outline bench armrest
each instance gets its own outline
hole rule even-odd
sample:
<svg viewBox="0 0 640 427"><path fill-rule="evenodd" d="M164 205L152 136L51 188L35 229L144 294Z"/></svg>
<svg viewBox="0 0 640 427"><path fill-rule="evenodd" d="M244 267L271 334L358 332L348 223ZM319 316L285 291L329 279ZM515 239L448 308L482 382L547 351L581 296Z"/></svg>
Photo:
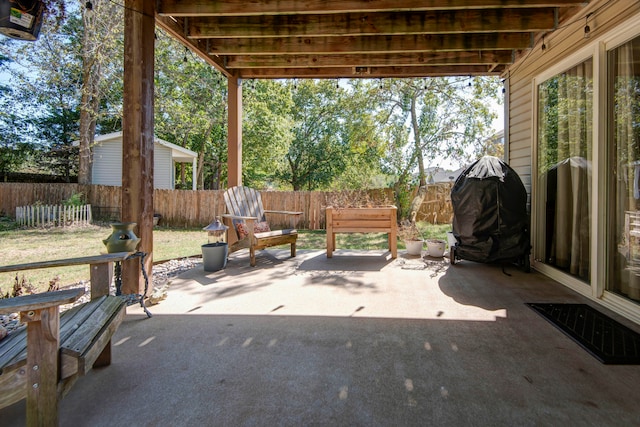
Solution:
<svg viewBox="0 0 640 427"><path fill-rule="evenodd" d="M9 313L23 311L38 310L58 306L64 304L72 303L82 296L85 292L83 288L77 288L61 291L47 292L39 294L21 296L0 300L0 313Z"/></svg>
<svg viewBox="0 0 640 427"><path fill-rule="evenodd" d="M118 253L111 253L92 256L46 261L28 263L5 266L0 266L0 273L26 270L42 268L50 268L55 267L88 264L99 264L117 261L122 261L128 257L131 253L127 252L120 252Z"/></svg>

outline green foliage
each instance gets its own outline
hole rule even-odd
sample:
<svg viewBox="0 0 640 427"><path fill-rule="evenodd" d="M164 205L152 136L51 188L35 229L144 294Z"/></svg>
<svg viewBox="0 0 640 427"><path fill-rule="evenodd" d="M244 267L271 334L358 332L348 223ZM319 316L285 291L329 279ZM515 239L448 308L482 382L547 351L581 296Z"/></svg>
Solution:
<svg viewBox="0 0 640 427"><path fill-rule="evenodd" d="M292 94L289 87L282 82L269 80L252 80L243 82L243 180L247 185L259 188L266 188L276 182L276 176L281 176L287 167L285 157L294 137L294 120L292 116L293 102Z"/></svg>
<svg viewBox="0 0 640 427"><path fill-rule="evenodd" d="M489 109L490 101L497 98L499 83L495 78L429 78L425 79L389 79L378 82L371 82L372 88L377 83L376 100L377 117L383 137L388 143L385 153L382 157L384 171L396 178L394 186L397 198L396 202L402 218L406 218L410 205L409 194L413 185L426 185L426 162L431 162L440 157L465 162L477 157L485 146L485 142L493 131L490 126L496 114Z"/></svg>
<svg viewBox="0 0 640 427"><path fill-rule="evenodd" d="M394 187L400 212L406 212L414 186L425 181L425 164L441 157L463 162L485 153L494 154L499 146L486 143L494 113L488 108L497 98L499 84L496 78L434 78L430 79L339 80L252 80L243 82L243 182L257 188L273 187L300 190ZM11 75L14 85L0 89L0 170L15 170L31 158L36 160L38 169L68 176L86 176L86 146L91 143L93 135L120 130L122 125L123 57L122 6L107 0L94 0L94 14L86 15L81 3L68 0L68 12L56 31L45 23L39 41L26 44L0 38L0 68ZM157 136L198 153L197 188L224 188L227 177L227 79L158 28L155 50L155 132ZM175 172L178 188L192 188L191 165L179 164ZM78 140L81 145L80 153L71 143Z"/></svg>
<svg viewBox="0 0 640 427"><path fill-rule="evenodd" d="M221 188L226 174L227 148L227 111L226 100L227 96L226 79L209 65L186 50L176 41L158 29L157 33L155 65L155 132L158 137L194 151L198 153L198 188ZM178 187L191 188L191 166L185 166L185 181L178 184ZM183 175L181 170L176 174L177 178Z"/></svg>
<svg viewBox="0 0 640 427"><path fill-rule="evenodd" d="M73 206L77 207L84 206L86 203L86 197L84 193L75 193L61 203L65 206Z"/></svg>
<svg viewBox="0 0 640 427"><path fill-rule="evenodd" d="M9 231L17 229L18 227L17 223L10 218L5 216L0 216L0 232L5 231Z"/></svg>

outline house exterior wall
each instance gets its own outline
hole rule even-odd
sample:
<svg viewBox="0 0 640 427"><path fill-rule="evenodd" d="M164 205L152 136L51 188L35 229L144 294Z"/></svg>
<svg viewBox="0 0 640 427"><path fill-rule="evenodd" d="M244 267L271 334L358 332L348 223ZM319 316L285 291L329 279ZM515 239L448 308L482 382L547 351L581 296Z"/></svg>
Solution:
<svg viewBox="0 0 640 427"><path fill-rule="evenodd" d="M115 186L121 186L122 182L122 140L111 140L98 143L94 146L93 153L92 180L92 184Z"/></svg>
<svg viewBox="0 0 640 427"><path fill-rule="evenodd" d="M154 189L174 189L172 172L173 170L173 163L171 149L167 147L158 144L154 144Z"/></svg>
<svg viewBox="0 0 640 427"><path fill-rule="evenodd" d="M508 125L506 135L508 147L507 159L509 164L520 176L528 192L531 193L532 142L534 127L534 106L533 79L542 72L587 46L592 45L596 37L615 28L640 11L640 2L633 0L624 0L616 1L596 0L591 2L582 15L571 20L571 24L544 37L545 51L541 50L542 40L537 40L534 48L520 61L515 63L508 72L506 80L509 107L506 118ZM589 21L592 36L588 39L584 39L585 14L595 12Z"/></svg>
<svg viewBox="0 0 640 427"><path fill-rule="evenodd" d="M92 176L92 183L98 185L122 186L122 139L115 139L98 143L94 146ZM154 146L154 188L159 189L174 189L173 172L173 162L171 149L156 143Z"/></svg>
<svg viewBox="0 0 640 427"><path fill-rule="evenodd" d="M565 71L587 57L594 57L594 70L593 169L592 182L594 198L591 228L591 263L592 269L590 285L581 284L544 265L538 265L539 270L586 296L631 319L640 323L640 306L628 304L605 292L605 283L607 279L605 245L601 244L606 238L606 220L605 177L609 172L605 160L607 139L606 128L606 80L606 54L604 42L622 28L635 27L640 28L640 3L635 0L594 0L577 16L566 22L560 22L558 30L545 35L544 39L536 40L534 48L511 67L505 76L506 100L507 110L505 114L506 158L511 167L519 174L529 194L535 195L534 175L537 107L536 102L536 85L545 79ZM585 18L586 14L592 14L587 21L591 30L589 39L584 37ZM535 246L535 221L532 221L532 240ZM535 212L535 197L531 197L532 212ZM547 49L542 49L543 41Z"/></svg>

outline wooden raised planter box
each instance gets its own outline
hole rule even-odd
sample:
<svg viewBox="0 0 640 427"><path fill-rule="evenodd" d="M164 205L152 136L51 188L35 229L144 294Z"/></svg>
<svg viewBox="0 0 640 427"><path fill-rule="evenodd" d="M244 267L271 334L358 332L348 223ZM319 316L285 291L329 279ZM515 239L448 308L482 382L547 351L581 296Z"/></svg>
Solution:
<svg viewBox="0 0 640 427"><path fill-rule="evenodd" d="M387 233L389 249L393 258L397 258L397 209L394 205L385 207L359 208L342 208L326 207L326 223L327 257L332 258L332 252L336 249L335 240L336 233Z"/></svg>

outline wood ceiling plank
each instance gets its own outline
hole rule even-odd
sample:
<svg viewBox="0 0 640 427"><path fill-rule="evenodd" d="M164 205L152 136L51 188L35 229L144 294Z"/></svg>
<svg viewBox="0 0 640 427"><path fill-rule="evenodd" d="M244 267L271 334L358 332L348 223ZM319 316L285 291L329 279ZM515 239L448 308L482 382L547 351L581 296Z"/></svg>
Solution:
<svg viewBox="0 0 640 427"><path fill-rule="evenodd" d="M463 10L389 13L362 13L311 15L273 15L257 16L189 18L187 36L194 38L236 38L333 36L400 35L415 34L503 32L550 31L556 27L555 11L551 8L524 9Z"/></svg>
<svg viewBox="0 0 640 427"><path fill-rule="evenodd" d="M511 63L513 56L511 50L497 51L453 52L452 51L417 53L357 55L263 55L231 56L225 57L225 64L228 69L251 68L290 68L364 66L374 67L379 66L401 66L470 65L485 64L490 65Z"/></svg>
<svg viewBox="0 0 640 427"><path fill-rule="evenodd" d="M437 0L307 0L257 0L249 2L245 0L223 0L219 1L203 0L192 1L176 0L157 0L157 10L160 15L183 16L223 16L295 14L332 13L390 11L417 11L467 9L512 8L525 7L556 7L560 8L585 5L588 0L451 0L447 1Z"/></svg>
<svg viewBox="0 0 640 427"><path fill-rule="evenodd" d="M388 36L340 37L317 37L313 38L303 37L239 39L210 39L208 45L210 55L242 55L307 54L388 53L411 52L483 50L517 50L529 48L532 44L532 35L525 33L474 33L472 34L433 35Z"/></svg>
<svg viewBox="0 0 640 427"><path fill-rule="evenodd" d="M383 67L348 67L326 68L282 68L274 69L262 68L242 70L240 76L244 79L268 79L291 78L390 78L460 76L494 75L498 75L506 68L500 65L493 67L487 65L463 66L449 65L451 66Z"/></svg>

